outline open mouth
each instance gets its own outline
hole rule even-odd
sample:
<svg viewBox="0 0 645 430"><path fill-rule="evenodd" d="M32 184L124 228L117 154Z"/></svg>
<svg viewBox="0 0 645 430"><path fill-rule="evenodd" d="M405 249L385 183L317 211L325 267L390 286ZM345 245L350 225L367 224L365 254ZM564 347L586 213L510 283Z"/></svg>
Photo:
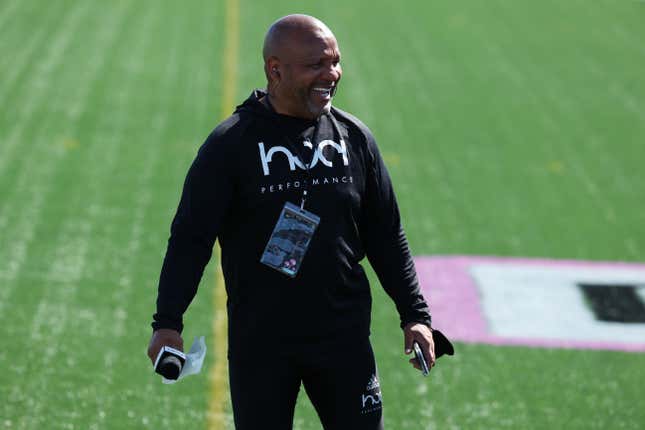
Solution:
<svg viewBox="0 0 645 430"><path fill-rule="evenodd" d="M330 99L331 97L333 87L317 87L313 88L314 93L319 94L322 98L326 99Z"/></svg>

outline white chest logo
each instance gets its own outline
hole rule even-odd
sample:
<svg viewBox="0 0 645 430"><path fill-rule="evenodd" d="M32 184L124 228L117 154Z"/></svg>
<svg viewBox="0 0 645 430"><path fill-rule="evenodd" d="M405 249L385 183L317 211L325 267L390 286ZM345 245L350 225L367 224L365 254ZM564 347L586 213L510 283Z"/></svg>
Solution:
<svg viewBox="0 0 645 430"><path fill-rule="evenodd" d="M304 170L305 166L298 157L293 154L290 150L282 146L275 146L271 148L266 153L263 142L258 142L259 152L263 170L265 176L270 175L269 165L275 153L281 153L285 155L289 164L290 171L294 171L296 167ZM348 167L349 163L345 141L340 140L340 145L332 140L322 140L318 145L314 153L311 163L309 167L311 168L315 167L318 161L322 162L325 166L329 167L333 166L332 162L325 157L322 150L327 146L332 146L342 156L343 164ZM303 145L312 149L313 147L312 142L304 141Z"/></svg>

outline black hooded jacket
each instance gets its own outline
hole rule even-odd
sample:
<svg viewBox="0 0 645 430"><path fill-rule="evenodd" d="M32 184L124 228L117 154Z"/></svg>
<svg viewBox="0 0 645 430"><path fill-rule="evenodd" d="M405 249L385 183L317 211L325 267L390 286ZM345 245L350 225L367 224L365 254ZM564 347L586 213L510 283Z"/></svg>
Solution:
<svg viewBox="0 0 645 430"><path fill-rule="evenodd" d="M220 124L207 138L187 174L180 203L171 228L171 234L161 273L153 328L183 329L182 316L195 295L205 266L210 258L214 242L218 237L222 251L222 265L228 298L229 353L242 350L243 342L252 339L272 344L315 340L345 334L369 335L371 296L368 281L360 262L367 256L383 287L395 303L403 325L413 321L430 324L429 309L421 294L390 179L371 133L358 119L336 108L319 119L316 141L310 143L317 122L279 114L266 108L259 100L265 94L257 89L231 116ZM297 275L291 278L261 263L261 256L285 202L299 204L305 187L309 190L305 208L322 218ZM309 171L301 167L308 161Z"/></svg>

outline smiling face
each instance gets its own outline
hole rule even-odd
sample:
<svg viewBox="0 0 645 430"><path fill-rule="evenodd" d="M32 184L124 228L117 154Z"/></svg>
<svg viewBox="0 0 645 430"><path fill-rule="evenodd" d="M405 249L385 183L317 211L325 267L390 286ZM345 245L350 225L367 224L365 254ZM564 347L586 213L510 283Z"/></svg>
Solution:
<svg viewBox="0 0 645 430"><path fill-rule="evenodd" d="M280 113L302 118L313 119L330 110L334 93L342 75L342 69L340 65L340 53L336 39L329 29L317 20L306 21L306 25L294 29L290 29L278 39L279 45L271 50L271 55L267 55L265 50L265 66L269 82L268 86L271 102L276 110Z"/></svg>

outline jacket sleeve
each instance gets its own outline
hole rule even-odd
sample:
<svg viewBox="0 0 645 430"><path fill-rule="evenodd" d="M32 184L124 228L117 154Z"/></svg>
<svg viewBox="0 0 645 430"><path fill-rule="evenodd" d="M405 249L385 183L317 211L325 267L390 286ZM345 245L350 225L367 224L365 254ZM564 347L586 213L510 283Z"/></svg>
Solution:
<svg viewBox="0 0 645 430"><path fill-rule="evenodd" d="M366 189L366 201L363 214L363 239L366 249L366 254L384 289L394 302L400 316L402 327L411 322L418 322L431 326L431 318L429 308L420 290L415 268L409 248L407 239L401 224L400 213L391 181L373 137L368 133L367 138Z"/></svg>
<svg viewBox="0 0 645 430"><path fill-rule="evenodd" d="M152 329L169 328L182 332L183 328L183 315L196 294L205 267L211 256L213 246L229 207L234 186L231 169L232 162L227 143L218 138L215 134L211 134L200 149L187 174L180 202L171 226L171 232L159 280L156 312L153 316Z"/></svg>

